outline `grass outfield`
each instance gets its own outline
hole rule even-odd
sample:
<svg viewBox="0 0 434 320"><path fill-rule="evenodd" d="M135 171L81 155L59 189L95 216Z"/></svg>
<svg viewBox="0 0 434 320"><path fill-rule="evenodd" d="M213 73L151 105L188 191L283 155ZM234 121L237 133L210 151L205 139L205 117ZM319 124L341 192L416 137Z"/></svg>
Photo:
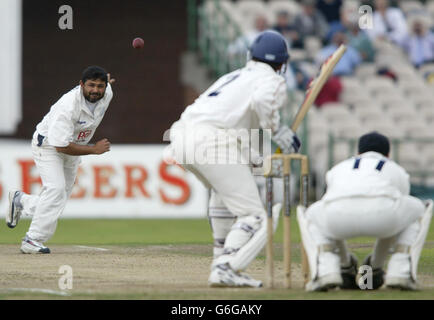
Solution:
<svg viewBox="0 0 434 320"><path fill-rule="evenodd" d="M205 277L208 271L208 264L211 260L212 241L211 232L207 219L158 220L154 219L145 220L127 219L122 220L72 219L60 219L55 236L46 245L55 249L49 257L54 259L57 255L67 257L74 257L74 252L69 253L68 248L79 246L87 246L108 248L113 251L142 250L148 248L152 251L160 248L169 255L190 259L201 259L205 265L201 269ZM202 279L197 290L155 290L143 292L129 292L107 291L94 293L73 291L70 297L55 296L43 293L33 292L8 291L9 286L0 281L0 299L20 299L45 298L68 299L72 298L81 299L208 299L314 299L434 299L434 229L432 223L419 264L419 279L423 281L424 289L417 292L403 292L384 289L377 291L336 291L325 293L306 293L300 287L289 290L281 289L270 290L266 289L255 290L247 289L208 289ZM16 259L34 259L27 256L18 254L20 240L28 229L30 221L23 219L14 230L8 229L4 223L0 224L0 251L4 246ZM349 245L360 261L371 251L375 239L369 238L359 238L349 241ZM282 224L281 222L275 236L276 246L276 261L282 261L281 252ZM297 246L300 241L298 226L294 219L291 225L292 231L291 236L293 245ZM264 252L261 252L257 260L257 272L263 273ZM299 249L293 251L293 263L300 263ZM103 253L94 252L91 254L103 256ZM39 256L38 260L46 260ZM8 259L6 254L2 259ZM0 273L0 279L5 275Z"/></svg>

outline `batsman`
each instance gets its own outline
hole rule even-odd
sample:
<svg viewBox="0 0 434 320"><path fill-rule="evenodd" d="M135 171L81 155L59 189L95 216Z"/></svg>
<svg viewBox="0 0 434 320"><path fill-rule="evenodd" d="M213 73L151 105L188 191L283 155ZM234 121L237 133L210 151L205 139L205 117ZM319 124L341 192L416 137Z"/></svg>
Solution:
<svg viewBox="0 0 434 320"><path fill-rule="evenodd" d="M208 283L212 286L249 287L262 287L262 282L252 278L243 272L254 259L266 243L266 212L259 193L252 170L251 165L258 162L252 157L251 164L239 160L245 151L236 136L241 132L248 132L252 129L267 129L271 131L273 141L279 146L283 153L297 152L301 144L299 139L289 127L281 124L279 110L288 102L286 84L282 74L286 67L289 59L288 45L285 39L275 31L267 30L258 35L249 50L250 58L245 67L225 75L219 79L182 113L180 119L173 124L170 131L170 143L167 156L195 174L198 179L208 188L212 189L211 201L213 237L225 239L220 252L215 254ZM276 225L281 206L278 202L273 208L273 215ZM221 158L215 149L233 151ZM196 155L206 155L207 161L203 161ZM223 140L218 137L223 131L226 135ZM260 150L248 150L257 156Z"/></svg>

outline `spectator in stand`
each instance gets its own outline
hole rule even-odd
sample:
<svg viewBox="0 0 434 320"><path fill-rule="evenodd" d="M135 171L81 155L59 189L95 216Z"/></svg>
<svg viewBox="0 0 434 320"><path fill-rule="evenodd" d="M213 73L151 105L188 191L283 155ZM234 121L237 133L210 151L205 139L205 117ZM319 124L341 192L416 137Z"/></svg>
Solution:
<svg viewBox="0 0 434 320"><path fill-rule="evenodd" d="M358 24L359 16L356 14L351 14L347 20L347 28L346 35L348 39L348 44L352 47L358 51L364 63L365 62L373 62L375 55L375 50L373 45L369 37L365 31L360 29Z"/></svg>
<svg viewBox="0 0 434 320"><path fill-rule="evenodd" d="M332 73L332 75L326 83L316 99L315 104L320 108L324 103L333 102L339 102L342 85L340 78L340 76L344 76L353 75L356 67L362 62L360 54L352 47L347 42L346 34L342 31L336 31L332 38L332 43L322 49L319 53L317 59L317 64L320 65L331 55L336 51L341 44L347 44L347 50L335 67Z"/></svg>
<svg viewBox="0 0 434 320"><path fill-rule="evenodd" d="M358 51L361 57L364 62L373 62L374 60L375 51L372 43L369 37L364 30L361 30L359 26L359 18L358 7L342 5L340 15L340 20L334 22L330 24L330 28L327 36L327 40L331 42L332 35L339 31L345 32L348 39L348 44Z"/></svg>
<svg viewBox="0 0 434 320"><path fill-rule="evenodd" d="M426 63L430 63L434 62L434 36L433 32L429 30L429 24L425 21L424 17L415 17L410 24L411 28L411 32L405 39L403 43L403 47L410 59L413 65L417 68Z"/></svg>
<svg viewBox="0 0 434 320"><path fill-rule="evenodd" d="M373 16L373 29L367 29L367 32L373 42L378 39L390 41L398 45L402 45L404 40L407 36L408 31L407 24L405 17L401 9L392 7L389 6L389 0L375 0L374 3L375 10Z"/></svg>
<svg viewBox="0 0 434 320"><path fill-rule="evenodd" d="M280 33L285 37L289 44L290 48L303 48L303 43L300 38L300 36L294 24L291 23L291 16L287 11L283 10L277 13L277 18L276 23L273 27L274 30Z"/></svg>
<svg viewBox="0 0 434 320"><path fill-rule="evenodd" d="M326 20L329 24L335 21L339 21L340 17L340 11L343 1L341 0L318 0L316 3L316 8L322 13Z"/></svg>
<svg viewBox="0 0 434 320"><path fill-rule="evenodd" d="M343 31L336 31L332 38L332 43L320 50L317 60L318 65L322 64L326 59L336 51L341 44L347 44L347 49L345 53L335 67L332 74L339 76L351 75L354 73L355 69L362 61L360 54L352 46L348 44L348 39Z"/></svg>
<svg viewBox="0 0 434 320"><path fill-rule="evenodd" d="M268 28L268 23L267 18L263 15L257 15L254 20L254 24L253 29L248 32L235 40L234 42L229 45L227 50L230 57L238 55L246 55L249 47L253 42L257 35Z"/></svg>
<svg viewBox="0 0 434 320"><path fill-rule="evenodd" d="M297 30L301 44L307 36L312 36L316 37L320 39L324 42L329 28L329 26L326 20L321 12L315 8L315 0L304 0L302 3L302 11L295 18L294 24Z"/></svg>

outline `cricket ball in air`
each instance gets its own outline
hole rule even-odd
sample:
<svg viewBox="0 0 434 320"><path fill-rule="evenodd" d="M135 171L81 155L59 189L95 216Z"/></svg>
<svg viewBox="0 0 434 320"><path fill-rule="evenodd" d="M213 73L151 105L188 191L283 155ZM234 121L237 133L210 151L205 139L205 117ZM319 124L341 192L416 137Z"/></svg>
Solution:
<svg viewBox="0 0 434 320"><path fill-rule="evenodd" d="M135 49L139 49L144 47L144 40L142 38L138 37L133 40L132 45Z"/></svg>

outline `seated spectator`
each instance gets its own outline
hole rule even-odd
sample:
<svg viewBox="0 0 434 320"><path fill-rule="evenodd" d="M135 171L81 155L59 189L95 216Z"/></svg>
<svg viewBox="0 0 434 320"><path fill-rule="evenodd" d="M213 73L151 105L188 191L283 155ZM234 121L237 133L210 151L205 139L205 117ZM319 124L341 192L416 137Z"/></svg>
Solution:
<svg viewBox="0 0 434 320"><path fill-rule="evenodd" d="M343 86L341 81L339 77L337 76L332 75L324 85L322 89L319 93L315 101L315 105L319 108L320 108L326 103L339 102L340 100L340 95L343 89Z"/></svg>
<svg viewBox="0 0 434 320"><path fill-rule="evenodd" d="M378 39L389 41L399 45L402 45L404 39L407 35L407 25L405 17L401 9L397 8L389 7L389 0L375 0L374 3L375 10L373 16L373 29L367 29L367 32L373 42Z"/></svg>
<svg viewBox="0 0 434 320"><path fill-rule="evenodd" d="M322 14L325 18L327 22L329 24L335 21L339 21L340 17L340 11L342 4L343 0L318 0L316 3L316 7Z"/></svg>
<svg viewBox="0 0 434 320"><path fill-rule="evenodd" d="M357 22L359 18L358 8L353 5L342 5L340 9L340 16L339 20L336 20L330 23L329 26L328 32L326 38L327 43L330 42L333 34L338 31L347 31L350 25L350 18L357 16Z"/></svg>
<svg viewBox="0 0 434 320"><path fill-rule="evenodd" d="M302 2L302 12L295 17L294 24L297 30L300 40L302 41L309 36L313 36L318 38L324 41L328 31L329 27L327 22L323 15L320 11L315 8L315 0L306 0Z"/></svg>
<svg viewBox="0 0 434 320"><path fill-rule="evenodd" d="M348 44L352 47L358 51L364 63L365 62L373 62L375 55L375 50L373 45L369 37L365 31L360 29L358 23L359 15L353 15L348 18L347 25L347 30L346 34L348 39Z"/></svg>
<svg viewBox="0 0 434 320"><path fill-rule="evenodd" d="M277 31L283 35L287 39L288 43L291 48L303 48L303 43L301 40L295 25L291 23L290 14L286 11L280 11L277 15L277 19L276 24L272 28Z"/></svg>
<svg viewBox="0 0 434 320"><path fill-rule="evenodd" d="M345 53L340 60L336 65L333 71L333 75L341 76L346 75L351 75L354 73L355 69L362 61L360 54L353 47L348 44L348 40L344 32L339 31L334 34L332 39L332 43L320 50L317 60L318 65L322 64L326 59L336 51L341 44L347 44L347 49Z"/></svg>
<svg viewBox="0 0 434 320"><path fill-rule="evenodd" d="M356 67L362 62L360 54L352 47L348 45L346 36L343 31L337 31L332 38L332 43L322 49L319 53L317 60L318 65L322 64L326 59L336 51L341 44L347 44L347 51L342 57L333 70L332 75L328 80L319 94L315 102L316 106L319 107L326 103L333 102L339 102L343 86L340 79L340 76L353 75Z"/></svg>
<svg viewBox="0 0 434 320"><path fill-rule="evenodd" d="M227 51L229 56L232 57L238 55L246 55L249 47L253 42L257 35L268 28L268 22L265 16L259 15L255 17L253 29L238 38L232 43L228 47Z"/></svg>
<svg viewBox="0 0 434 320"><path fill-rule="evenodd" d="M417 68L426 63L434 62L434 36L433 32L429 30L429 26L425 23L423 18L415 17L411 24L411 32L405 39L403 43L403 47L410 59L413 65Z"/></svg>

